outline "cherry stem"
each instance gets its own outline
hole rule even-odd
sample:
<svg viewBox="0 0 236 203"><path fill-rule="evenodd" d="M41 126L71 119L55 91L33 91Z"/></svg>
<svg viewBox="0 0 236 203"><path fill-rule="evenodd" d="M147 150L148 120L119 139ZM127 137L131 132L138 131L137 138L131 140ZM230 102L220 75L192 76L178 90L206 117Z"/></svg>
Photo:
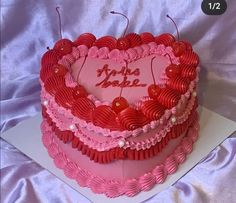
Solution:
<svg viewBox="0 0 236 203"><path fill-rule="evenodd" d="M180 37L178 28L174 20L173 21L173 17L172 19L167 13L166 17L170 19L174 24L176 28L177 32L178 42Z"/></svg>
<svg viewBox="0 0 236 203"><path fill-rule="evenodd" d="M59 10L60 7L56 7L56 11L58 15L59 23L59 27L60 39L62 39L62 27L61 18Z"/></svg>
<svg viewBox="0 0 236 203"><path fill-rule="evenodd" d="M170 61L171 61L171 64L173 64L171 57L167 52L164 56L168 56Z"/></svg>
<svg viewBox="0 0 236 203"><path fill-rule="evenodd" d="M126 17L127 22L126 27L122 36L123 37L124 37L127 31L129 24L129 18L125 15L119 12L114 11L110 11L111 14L117 14L123 16L125 19Z"/></svg>
<svg viewBox="0 0 236 203"><path fill-rule="evenodd" d="M82 70L84 66L85 62L87 58L87 55L86 55L81 66L76 79L76 80L78 84L79 77Z"/></svg>
<svg viewBox="0 0 236 203"><path fill-rule="evenodd" d="M126 64L125 69L124 77L125 79L128 69L128 62L125 60L124 60ZM119 97L120 99L123 91L124 85L124 84L123 84L120 91Z"/></svg>
<svg viewBox="0 0 236 203"><path fill-rule="evenodd" d="M48 50L50 50L50 47L48 46L45 48Z"/></svg>
<svg viewBox="0 0 236 203"><path fill-rule="evenodd" d="M151 72L153 79L154 85L156 85L156 82L153 70L153 61L156 57L155 55L153 58L152 56L151 63Z"/></svg>

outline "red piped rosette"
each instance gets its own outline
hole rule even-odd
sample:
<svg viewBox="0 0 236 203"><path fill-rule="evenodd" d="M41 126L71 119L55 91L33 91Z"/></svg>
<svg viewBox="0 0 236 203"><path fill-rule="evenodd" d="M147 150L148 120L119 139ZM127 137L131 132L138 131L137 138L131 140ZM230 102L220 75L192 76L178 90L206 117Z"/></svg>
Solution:
<svg viewBox="0 0 236 203"><path fill-rule="evenodd" d="M87 122L93 122L93 124L102 128L106 128L112 131L134 130L140 128L154 120L156 120L162 117L166 109L171 109L177 105L182 95L188 90L190 82L196 78L196 68L199 62L199 57L189 47L179 58L180 62L179 66L181 75L176 78L170 78L167 82L167 86L163 88L155 103L153 99L144 105L138 110L132 107L129 107L118 114L108 106L101 108L95 106L94 102L87 97L87 94L82 98L78 100L75 97L71 97L71 92L76 88L67 89L65 83L65 71L64 67L60 69L59 74L55 73L55 66L59 66L58 61L66 54L71 51L71 46L75 46L84 44L88 47L94 46L103 47L108 47L110 50L118 48L119 44L117 43L117 39L111 36L105 36L98 39L91 33L84 33L78 37L76 41L72 43L70 40L63 39L58 41L57 45L53 49L46 52L42 57L41 64L40 78L47 92L53 96L56 96L56 102L61 106L71 111L73 115ZM152 34L147 32L140 35L133 33L127 34L124 38L127 43L121 49L134 47L153 41L157 44L161 44L167 46L171 46L176 41L173 35L167 33L154 37L153 38ZM98 108L100 116L97 114ZM108 123L106 122L112 120Z"/></svg>
<svg viewBox="0 0 236 203"><path fill-rule="evenodd" d="M83 153L81 154L87 155L92 160L99 163L104 164L111 162L115 160L123 159L136 160L142 160L150 158L157 155L168 143L171 139L176 138L180 136L195 122L197 118L197 114L196 110L197 106L197 99L192 110L188 118L186 121L180 124L173 126L171 129L163 139L155 145L147 149L143 150L137 150L128 148L126 149L118 147L112 149L108 151L98 151L89 147L82 142L79 138L75 136L73 132L68 130L61 131L52 120L46 111L46 107L42 106L42 115L47 122L60 140L65 143L71 143L72 147L77 149Z"/></svg>

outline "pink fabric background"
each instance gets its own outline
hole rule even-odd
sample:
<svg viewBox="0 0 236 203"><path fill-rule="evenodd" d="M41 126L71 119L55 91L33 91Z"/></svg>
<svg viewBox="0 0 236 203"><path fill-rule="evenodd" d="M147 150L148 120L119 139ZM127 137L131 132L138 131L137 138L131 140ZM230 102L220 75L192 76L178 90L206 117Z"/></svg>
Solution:
<svg viewBox="0 0 236 203"><path fill-rule="evenodd" d="M221 16L205 16L201 10L201 1L187 0L155 0L112 1L106 0L88 1L84 0L76 1L69 0L65 1L59 0L1 0L1 7L1 133L23 120L40 112L40 102L39 97L40 87L38 82L40 58L47 46L52 47L55 41L59 39L58 20L55 7L60 6L62 20L63 36L73 40L82 32L92 32L98 37L109 35L120 36L125 26L125 20L117 16L108 15L110 10L120 11L128 16L131 22L128 32L142 32L147 31L157 34L164 32L176 33L173 24L164 17L167 13L175 19L181 33L181 39L187 39L191 42L201 58L200 101L203 105L235 121L236 117L236 31L235 15L236 11L236 1L228 0L228 10ZM236 147L236 135L226 140L188 173L172 186L146 201L147 203L156 202L199 202L236 202L236 196L236 163L235 159ZM90 202L88 200L7 143L1 139L1 202L5 203L52 202ZM215 135L209 135L213 140Z"/></svg>

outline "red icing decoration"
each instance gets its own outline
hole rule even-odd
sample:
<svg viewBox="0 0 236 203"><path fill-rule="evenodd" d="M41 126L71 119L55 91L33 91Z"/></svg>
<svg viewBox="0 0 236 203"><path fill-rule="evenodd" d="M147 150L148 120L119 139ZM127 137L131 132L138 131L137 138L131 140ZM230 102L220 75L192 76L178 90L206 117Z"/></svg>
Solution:
<svg viewBox="0 0 236 203"><path fill-rule="evenodd" d="M46 81L44 85L47 92L54 96L60 87L65 86L65 81L64 77L60 76L51 76L53 77L49 77Z"/></svg>
<svg viewBox="0 0 236 203"><path fill-rule="evenodd" d="M187 78L191 80L194 80L196 78L197 74L196 67L192 66L185 65L181 65L181 75L183 78Z"/></svg>
<svg viewBox="0 0 236 203"><path fill-rule="evenodd" d="M167 87L167 88L162 89L158 98L158 101L164 106L169 109L177 105L179 100L180 100L180 94L176 92L177 91L171 89Z"/></svg>
<svg viewBox="0 0 236 203"><path fill-rule="evenodd" d="M108 128L112 130L118 130L119 128L119 127L116 121L116 114L110 106L102 105L97 107L96 107L93 112L93 121L94 125L99 126L104 128Z"/></svg>
<svg viewBox="0 0 236 203"><path fill-rule="evenodd" d="M153 99L157 99L161 91L161 88L157 85L153 84L148 87L148 91L149 97Z"/></svg>
<svg viewBox="0 0 236 203"><path fill-rule="evenodd" d="M175 37L172 35L168 33L165 33L160 35L156 37L155 38L155 42L158 44L156 45L164 44L166 46L171 46L175 41Z"/></svg>
<svg viewBox="0 0 236 203"><path fill-rule="evenodd" d="M180 92L180 93L184 93L188 90L190 82L188 79L179 77L178 78L174 78L169 80L168 86Z"/></svg>
<svg viewBox="0 0 236 203"><path fill-rule="evenodd" d="M40 79L44 82L45 82L47 78L51 77L53 74L53 70L51 66L45 66L41 68L40 71Z"/></svg>
<svg viewBox="0 0 236 203"><path fill-rule="evenodd" d="M130 44L130 48L141 45L142 43L141 37L137 34L135 33L130 33L126 35L125 38L127 38L129 40Z"/></svg>
<svg viewBox="0 0 236 203"><path fill-rule="evenodd" d="M141 109L144 115L148 118L152 120L157 120L164 114L165 108L160 104L156 101L154 100L147 100L149 101L145 101L142 106Z"/></svg>
<svg viewBox="0 0 236 203"><path fill-rule="evenodd" d="M41 60L41 66L43 67L48 66L52 66L56 64L57 64L58 60L60 60L61 56L61 55L58 51L54 50L50 50L46 52L43 56Z"/></svg>
<svg viewBox="0 0 236 203"><path fill-rule="evenodd" d="M55 75L65 76L68 71L68 69L62 65L61 64L57 64L53 66L53 71Z"/></svg>
<svg viewBox="0 0 236 203"><path fill-rule="evenodd" d="M87 98L78 98L75 103L74 103L71 111L72 113L73 114L81 119L82 119L88 122L92 120L92 113L95 108L95 106L93 102Z"/></svg>
<svg viewBox="0 0 236 203"><path fill-rule="evenodd" d="M166 69L165 71L167 76L170 78L174 78L178 76L180 76L181 72L181 70L179 66L175 64L170 64Z"/></svg>
<svg viewBox="0 0 236 203"><path fill-rule="evenodd" d="M180 63L187 65L198 66L199 62L199 58L197 54L193 52L187 51L189 52L186 52L182 55L180 57Z"/></svg>
<svg viewBox="0 0 236 203"><path fill-rule="evenodd" d="M117 45L117 41L116 38L115 38L111 36L105 36L103 37L102 37L98 39L94 42L94 46L97 46L99 48L106 47L110 48L108 49L111 50L115 49Z"/></svg>
<svg viewBox="0 0 236 203"><path fill-rule="evenodd" d="M98 151L93 149L81 142L79 138L74 135L74 133L68 130L62 132L51 119L48 115L44 106L42 106L42 113L43 117L47 119L48 124L51 126L55 133L58 138L65 143L70 142L73 148L76 148L86 155L92 160L101 164L109 163L114 160L120 159L139 160L147 159L152 157L156 155L168 144L169 140L179 137L183 133L188 129L197 118L196 107L197 109L197 101L196 101L188 119L184 123L173 126L171 129L163 139L155 145L147 149L143 150L137 150L129 148L125 149L117 147L112 149L108 151Z"/></svg>
<svg viewBox="0 0 236 203"><path fill-rule="evenodd" d="M130 43L128 39L124 37L122 37L118 39L117 42L117 49L122 50L128 50L126 49L130 48Z"/></svg>
<svg viewBox="0 0 236 203"><path fill-rule="evenodd" d="M55 95L55 101L61 106L67 109L70 109L72 107L74 100L75 102L73 95L73 88L67 87L63 87L59 89Z"/></svg>
<svg viewBox="0 0 236 203"><path fill-rule="evenodd" d="M81 45L85 45L89 48L92 46L96 39L96 38L93 34L89 33L84 33L80 35L74 42L75 45L77 46Z"/></svg>
<svg viewBox="0 0 236 203"><path fill-rule="evenodd" d="M140 36L143 44L147 44L151 42L155 41L155 38L154 37L151 33L147 32L143 32L145 33L141 33Z"/></svg>
<svg viewBox="0 0 236 203"><path fill-rule="evenodd" d="M112 103L112 109L117 113L121 112L123 110L129 106L128 102L127 101L124 97L118 97L114 99Z"/></svg>
<svg viewBox="0 0 236 203"><path fill-rule="evenodd" d="M65 55L71 53L73 45L73 42L67 39L62 39L58 41L57 41L55 45L54 44L54 49L58 51L63 55Z"/></svg>
<svg viewBox="0 0 236 203"><path fill-rule="evenodd" d="M85 88L81 85L78 85L74 88L73 93L73 98L76 99L83 97L87 97L88 94Z"/></svg>
<svg viewBox="0 0 236 203"><path fill-rule="evenodd" d="M181 56L186 50L186 46L185 43L180 41L177 41L173 43L172 46L173 52L176 57L177 57Z"/></svg>
<svg viewBox="0 0 236 203"><path fill-rule="evenodd" d="M187 51L192 51L192 46L189 42L181 40L181 41L178 42L183 42L185 44L186 50Z"/></svg>

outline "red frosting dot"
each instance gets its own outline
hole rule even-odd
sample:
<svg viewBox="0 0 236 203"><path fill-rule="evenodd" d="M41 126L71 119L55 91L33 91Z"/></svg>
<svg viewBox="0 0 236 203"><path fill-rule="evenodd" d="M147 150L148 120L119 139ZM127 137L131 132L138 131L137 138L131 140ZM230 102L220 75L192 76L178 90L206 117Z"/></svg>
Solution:
<svg viewBox="0 0 236 203"><path fill-rule="evenodd" d="M157 99L157 98L161 91L161 88L157 85L153 84L148 87L148 91L149 97L153 99Z"/></svg>
<svg viewBox="0 0 236 203"><path fill-rule="evenodd" d="M87 97L87 95L88 95L86 90L82 85L78 85L74 88L73 95L74 99L77 99L83 97Z"/></svg>
<svg viewBox="0 0 236 203"><path fill-rule="evenodd" d="M170 64L166 69L165 71L167 76L170 78L174 78L180 75L181 74L181 70L179 66L174 64Z"/></svg>
<svg viewBox="0 0 236 203"><path fill-rule="evenodd" d="M124 97L118 97L114 99L112 103L112 109L117 113L121 112L123 110L129 106L128 102L127 101Z"/></svg>
<svg viewBox="0 0 236 203"><path fill-rule="evenodd" d="M76 46L83 45L85 45L89 48L92 46L96 39L96 38L93 34L89 33L84 33L80 35L74 43Z"/></svg>
<svg viewBox="0 0 236 203"><path fill-rule="evenodd" d="M67 39L62 39L58 41L57 41L55 45L54 44L54 49L58 51L63 55L65 55L71 53L73 45L73 42Z"/></svg>
<svg viewBox="0 0 236 203"><path fill-rule="evenodd" d="M171 46L175 41L175 37L172 35L168 33L165 33L160 35L156 37L155 38L155 42L158 44L156 45L164 44L166 46Z"/></svg>

